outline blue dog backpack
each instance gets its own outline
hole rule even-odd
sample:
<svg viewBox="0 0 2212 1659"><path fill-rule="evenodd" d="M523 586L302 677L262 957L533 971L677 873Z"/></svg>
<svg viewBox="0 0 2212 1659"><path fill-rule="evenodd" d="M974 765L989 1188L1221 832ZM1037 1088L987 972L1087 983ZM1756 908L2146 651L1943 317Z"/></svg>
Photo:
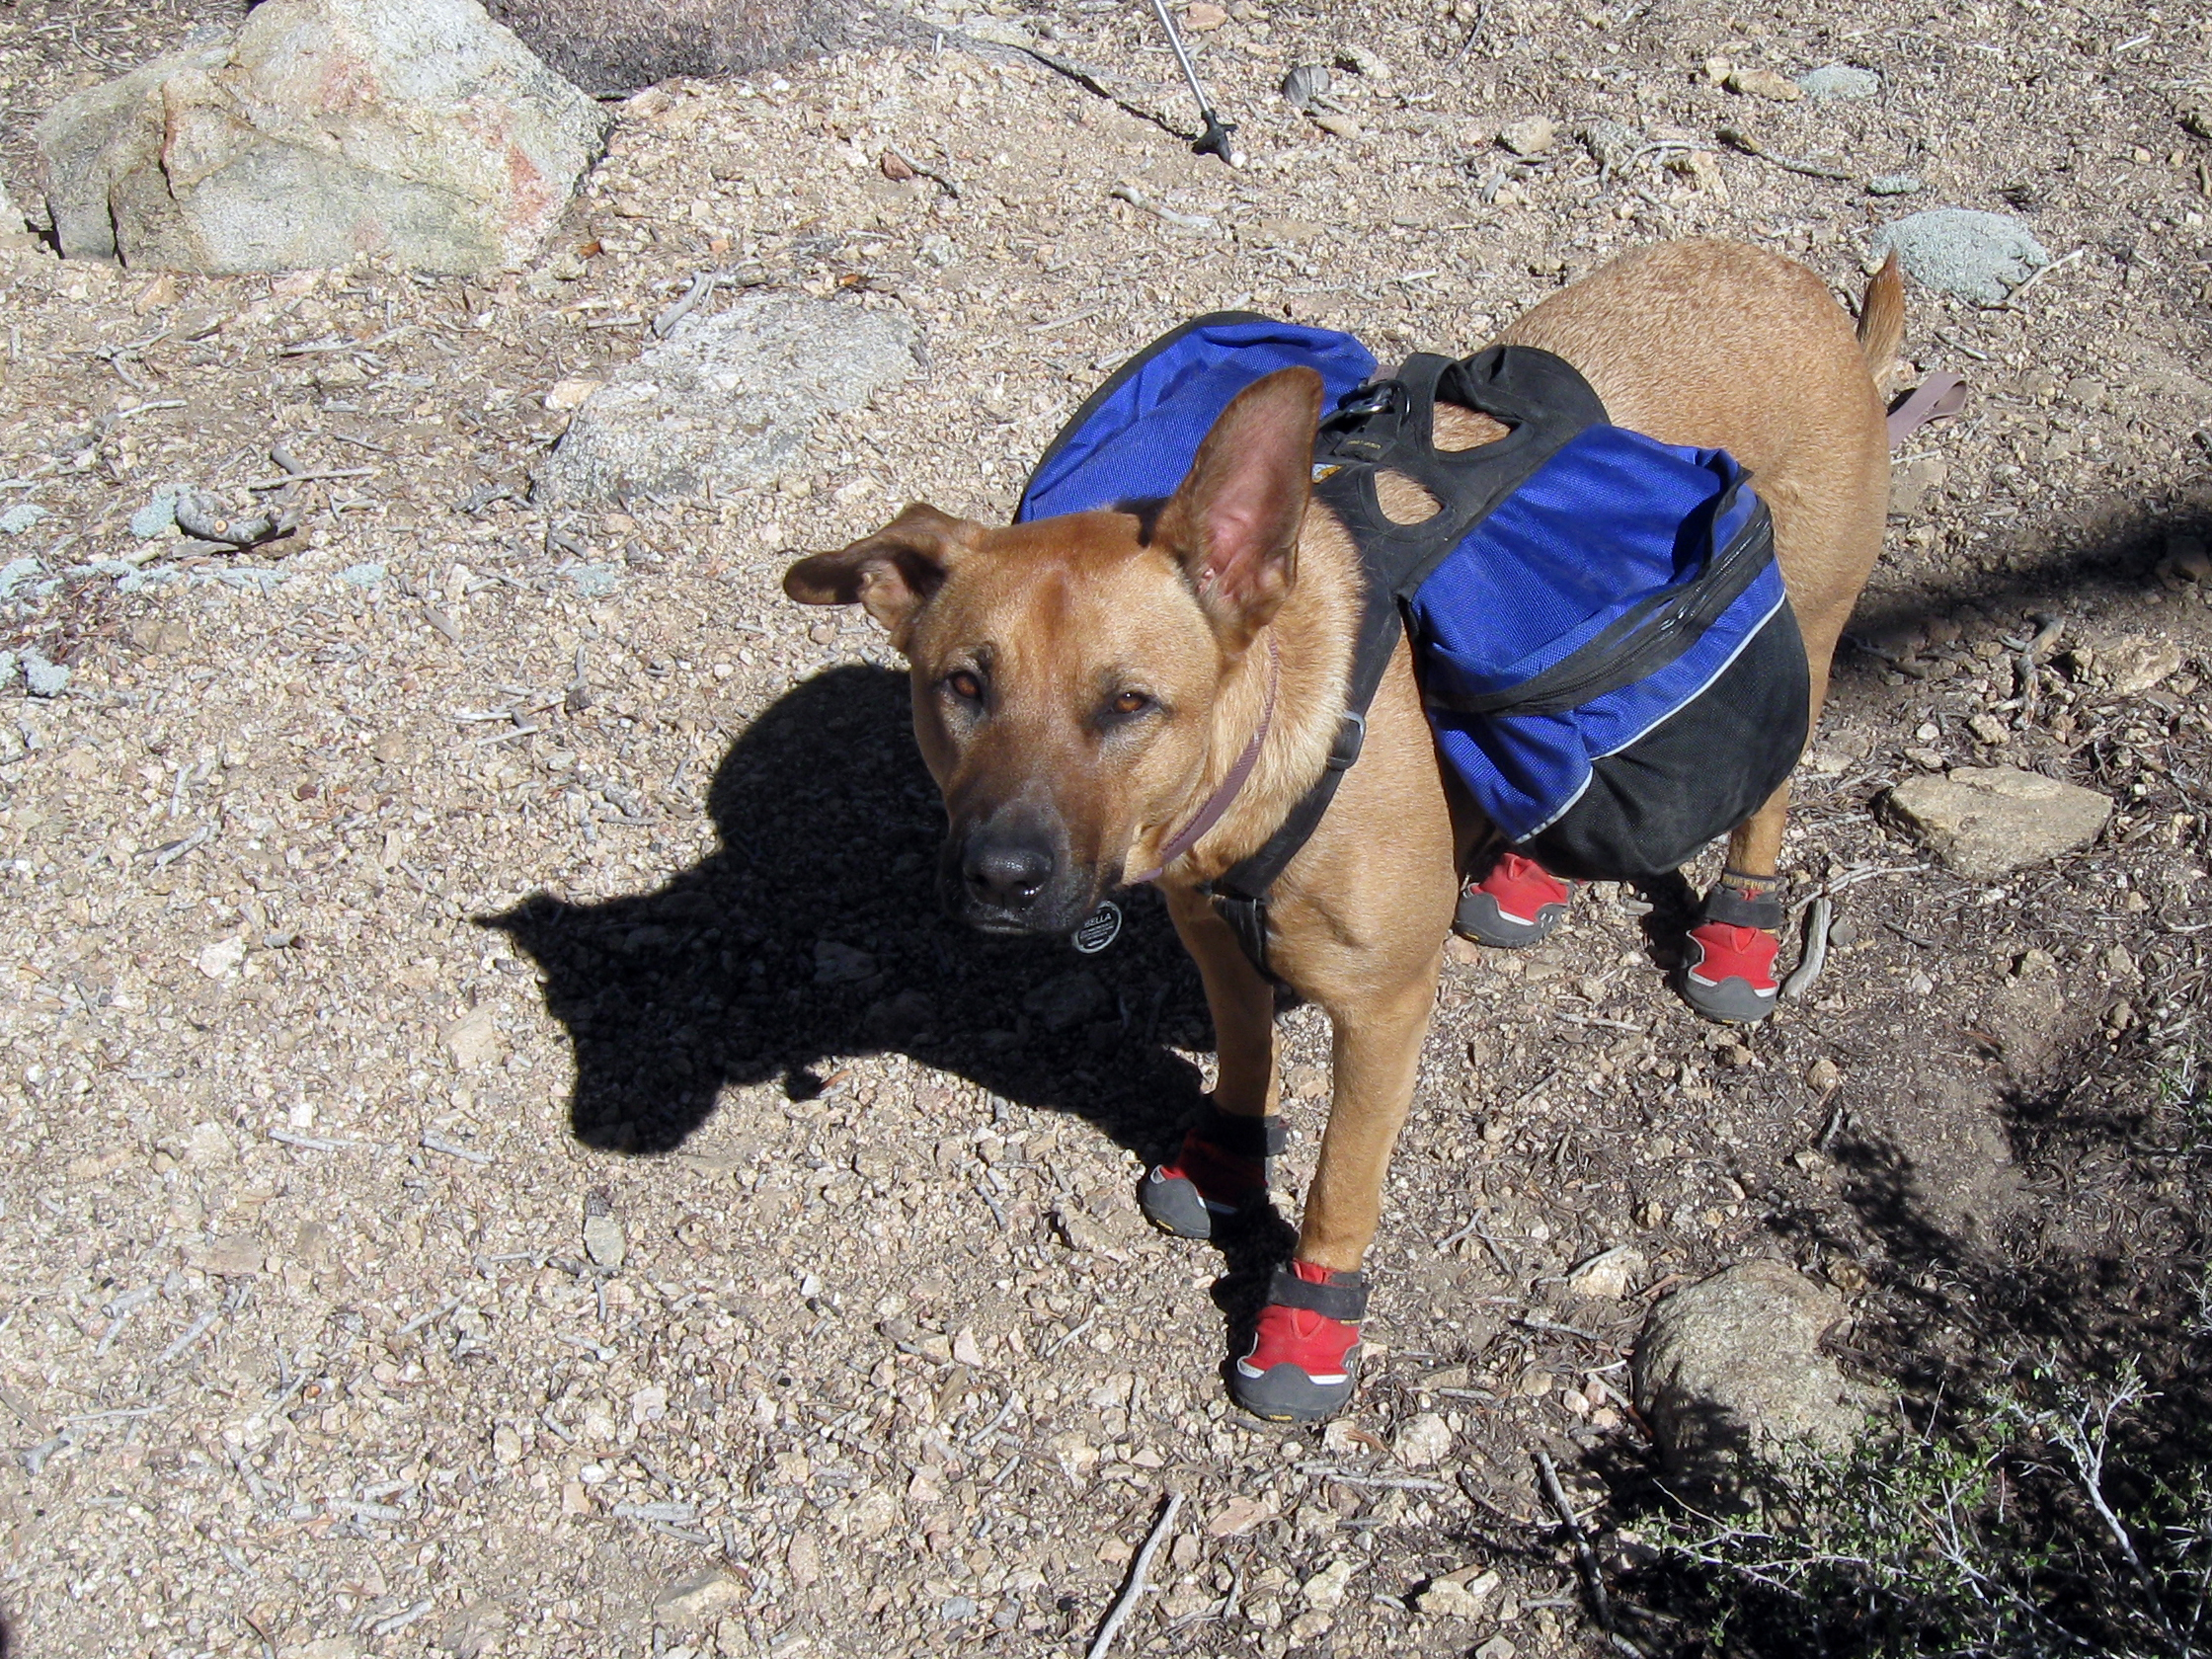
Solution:
<svg viewBox="0 0 2212 1659"><path fill-rule="evenodd" d="M1775 557L1771 520L1745 470L1722 451L1673 446L1612 425L1593 389L1560 357L1525 347L1494 347L1461 361L1419 354L1386 378L1353 336L1222 312L1171 331L1125 364L1069 420L1028 481L1016 520L1156 501L1173 493L1214 422L1243 386L1294 363L1319 371L1332 407L1315 437L1314 494L1343 520L1361 548L1367 590L1347 728L1329 772L1271 844L1215 885L1217 902L1254 902L1237 923L1257 961L1264 961L1264 891L1311 830L1357 746L1359 723L1403 626L1413 639L1418 678L1442 759L1504 838L1555 872L1587 879L1627 879L1671 871L1754 813L1790 774L1807 736L1810 676ZM1438 399L1492 416L1508 430L1501 439L1457 452L1435 448L1431 414ZM1442 506L1426 522L1399 525L1381 511L1375 478L1385 470L1412 477Z"/></svg>

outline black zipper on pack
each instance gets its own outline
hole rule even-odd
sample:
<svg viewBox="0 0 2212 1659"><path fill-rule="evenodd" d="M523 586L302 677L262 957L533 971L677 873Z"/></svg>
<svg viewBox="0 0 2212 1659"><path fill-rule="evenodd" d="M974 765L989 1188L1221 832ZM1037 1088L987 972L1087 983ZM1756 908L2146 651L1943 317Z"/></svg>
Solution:
<svg viewBox="0 0 2212 1659"><path fill-rule="evenodd" d="M1482 716L1553 714L1570 710L1649 677L1682 658L1774 560L1772 520L1764 501L1758 503L1751 522L1698 576L1673 592L1660 593L1620 618L1580 649L1547 670L1515 686L1487 694L1462 695L1431 687L1426 698L1429 706L1454 713ZM1724 515L1731 502L1725 498L1714 510L1715 520Z"/></svg>

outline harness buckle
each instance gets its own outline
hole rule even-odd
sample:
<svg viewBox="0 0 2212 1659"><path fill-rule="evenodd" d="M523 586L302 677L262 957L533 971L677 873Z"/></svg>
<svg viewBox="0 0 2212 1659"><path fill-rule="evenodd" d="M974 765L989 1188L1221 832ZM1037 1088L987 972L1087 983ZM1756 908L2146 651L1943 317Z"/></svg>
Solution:
<svg viewBox="0 0 2212 1659"><path fill-rule="evenodd" d="M1334 771L1345 771L1356 762L1363 750L1367 725L1364 713L1347 710L1340 718L1340 724L1326 763L1327 769Z"/></svg>

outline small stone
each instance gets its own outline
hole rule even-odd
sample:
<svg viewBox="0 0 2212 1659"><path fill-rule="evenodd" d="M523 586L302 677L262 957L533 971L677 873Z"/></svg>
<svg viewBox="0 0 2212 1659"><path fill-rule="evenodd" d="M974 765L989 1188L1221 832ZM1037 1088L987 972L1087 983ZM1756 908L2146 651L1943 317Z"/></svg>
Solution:
<svg viewBox="0 0 2212 1659"><path fill-rule="evenodd" d="M1349 1582L1360 1564L1347 1556L1332 1561L1302 1584L1302 1595L1308 1606L1315 1609L1334 1609L1343 1602Z"/></svg>
<svg viewBox="0 0 2212 1659"><path fill-rule="evenodd" d="M1736 66L1728 72L1724 84L1730 92L1776 102L1794 102L1806 96L1797 84L1771 68Z"/></svg>
<svg viewBox="0 0 2212 1659"><path fill-rule="evenodd" d="M1313 1641L1324 1635L1334 1626L1334 1617L1331 1612L1316 1608L1303 1613L1292 1620L1288 1632L1294 1644Z"/></svg>
<svg viewBox="0 0 2212 1659"><path fill-rule="evenodd" d="M1472 1659L1517 1659L1518 1649L1515 1643L1502 1632L1492 1636L1474 1649Z"/></svg>
<svg viewBox="0 0 2212 1659"><path fill-rule="evenodd" d="M1225 26L1229 20L1227 10L1207 0L1197 0L1183 9L1183 23L1190 32L1202 34L1214 32Z"/></svg>
<svg viewBox="0 0 2212 1659"><path fill-rule="evenodd" d="M869 952L836 941L821 940L814 946L815 968L814 983L820 987L861 982L872 978L877 970L876 959Z"/></svg>
<svg viewBox="0 0 2212 1659"><path fill-rule="evenodd" d="M1880 76L1873 71L1847 64L1830 64L1812 70L1795 78L1795 85L1806 97L1819 101L1851 101L1870 99L1878 95L1881 85Z"/></svg>
<svg viewBox="0 0 2212 1659"><path fill-rule="evenodd" d="M1101 1017L1111 1009L1111 996L1097 976L1086 970L1071 970L1032 988L1023 999L1024 1010L1037 1016L1048 1032L1058 1033Z"/></svg>
<svg viewBox="0 0 2212 1659"><path fill-rule="evenodd" d="M1548 151L1555 143L1557 131L1556 124L1548 118L1540 116L1534 116L1511 122L1500 129L1498 142L1512 154L1522 157L1533 157Z"/></svg>
<svg viewBox="0 0 2212 1659"><path fill-rule="evenodd" d="M196 965L202 974L211 979L222 979L237 971L244 961L247 953L247 938L242 933L215 942L203 948L196 958Z"/></svg>
<svg viewBox="0 0 2212 1659"><path fill-rule="evenodd" d="M1941 773L1947 766L1946 756L1940 751L1933 749L1918 747L1908 747L1902 751L1906 759L1925 771Z"/></svg>
<svg viewBox="0 0 2212 1659"><path fill-rule="evenodd" d="M1307 114L1317 99L1326 95L1332 82L1332 76L1328 67L1320 64L1298 64L1286 74L1280 88L1281 96L1297 111Z"/></svg>
<svg viewBox="0 0 2212 1659"><path fill-rule="evenodd" d="M711 1569L672 1585L654 1598L655 1622L677 1629L698 1629L712 1624L723 1613L742 1607L748 1593L744 1583L732 1575Z"/></svg>
<svg viewBox="0 0 2212 1659"><path fill-rule="evenodd" d="M1834 1088L1840 1083L1842 1076L1841 1069L1832 1059L1824 1056L1814 1060L1804 1072L1807 1086L1824 1093Z"/></svg>
<svg viewBox="0 0 2212 1659"><path fill-rule="evenodd" d="M59 697L69 684L72 671L68 667L53 664L37 651L27 650L22 655L21 663L27 688L32 695L44 699Z"/></svg>
<svg viewBox="0 0 2212 1659"><path fill-rule="evenodd" d="M1391 73L1385 61L1365 45L1352 44L1340 48L1337 57L1338 64L1369 80L1380 83L1390 79Z"/></svg>
<svg viewBox="0 0 2212 1659"><path fill-rule="evenodd" d="M1665 1224L1667 1210L1659 1200L1647 1200L1637 1207L1634 1217L1637 1226L1647 1230L1656 1229Z"/></svg>
<svg viewBox="0 0 2212 1659"><path fill-rule="evenodd" d="M1917 777L1896 785L1883 800L1884 814L1927 845L1947 868L1970 879L1989 880L2086 845L2100 833L2113 809L2112 801L2099 793L2033 773L2001 766L1985 768L1957 768L1945 775Z"/></svg>
<svg viewBox="0 0 2212 1659"><path fill-rule="evenodd" d="M1436 1579L1412 1599L1416 1611L1426 1617L1469 1619L1480 1617L1484 1604L1502 1581L1496 1571L1486 1571L1464 1580L1457 1574ZM1464 1572L1472 1575L1476 1570L1468 1567Z"/></svg>
<svg viewBox="0 0 2212 1659"><path fill-rule="evenodd" d="M1236 1495L1227 1499L1205 1524L1209 1536L1219 1539L1240 1537L1250 1532L1270 1517L1273 1511L1261 1500L1245 1495Z"/></svg>
<svg viewBox="0 0 2212 1659"><path fill-rule="evenodd" d="M1437 1413L1423 1413L1412 1418L1402 1425L1393 1437L1392 1450L1398 1460L1409 1467L1429 1467L1439 1462L1449 1454L1454 1438L1453 1432L1444 1418Z"/></svg>
<svg viewBox="0 0 2212 1659"><path fill-rule="evenodd" d="M1649 1269L1644 1254L1630 1246L1617 1246L1590 1258L1568 1272L1566 1285L1572 1295L1603 1300L1620 1300Z"/></svg>
<svg viewBox="0 0 2212 1659"><path fill-rule="evenodd" d="M213 1275L229 1277L249 1277L263 1273L266 1261L266 1250L261 1240L245 1233L233 1233L219 1236L202 1244L188 1245L183 1253L187 1265Z"/></svg>
<svg viewBox="0 0 2212 1659"><path fill-rule="evenodd" d="M605 384L603 380L589 378L566 378L557 382L544 394L543 405L547 410L555 412L570 412L579 408Z"/></svg>
<svg viewBox="0 0 2212 1659"><path fill-rule="evenodd" d="M1972 209L1938 208L1914 214L1882 228L1873 239L1873 252L1897 251L1909 276L1929 286L1989 307L2003 304L2014 289L2052 261L2048 253L2015 217Z"/></svg>
<svg viewBox="0 0 2212 1659"><path fill-rule="evenodd" d="M457 1066L465 1069L472 1069L501 1063L507 1057L508 1045L496 1022L494 1011L489 1006L474 1008L445 1025L440 1032L440 1040Z"/></svg>
<svg viewBox="0 0 2212 1659"><path fill-rule="evenodd" d="M1941 455L1928 455L1892 470L1888 515L1895 520L1913 517L1948 481L1948 463Z"/></svg>
<svg viewBox="0 0 2212 1659"><path fill-rule="evenodd" d="M1317 126L1334 136L1349 140L1361 137L1364 132L1359 122L1349 116L1337 113L1325 113L1310 117Z"/></svg>
<svg viewBox="0 0 2212 1659"><path fill-rule="evenodd" d="M2097 647L2096 662L2112 695L2120 697L2140 696L2180 671L2183 656L2177 647L2166 639L2145 635L2127 635Z"/></svg>
<svg viewBox="0 0 2212 1659"><path fill-rule="evenodd" d="M1829 1282L1844 1294L1853 1295L1864 1289L1868 1282L1868 1276L1856 1262L1847 1257L1838 1257L1827 1263L1823 1271Z"/></svg>
<svg viewBox="0 0 2212 1659"><path fill-rule="evenodd" d="M619 1269L626 1257L626 1237L620 1222L612 1215L610 1206L603 1195L594 1193L587 1202L582 1233L587 1252L593 1263L610 1270Z"/></svg>
<svg viewBox="0 0 2212 1659"><path fill-rule="evenodd" d="M955 1596L946 1599L939 1607L939 1617L949 1622L964 1621L976 1618L980 1605L972 1598L965 1596Z"/></svg>
<svg viewBox="0 0 2212 1659"><path fill-rule="evenodd" d="M501 1424L495 1429L493 1437L493 1448L496 1460L503 1464L512 1464L520 1461L524 1450L520 1435L512 1424Z"/></svg>
<svg viewBox="0 0 2212 1659"><path fill-rule="evenodd" d="M1876 197L1902 197L1918 194L1923 188L1923 181L1916 175L1900 173L1869 176L1864 187L1868 195Z"/></svg>
<svg viewBox="0 0 2212 1659"><path fill-rule="evenodd" d="M1977 741L1986 746L1995 747L2010 742L2011 733L2004 725L1990 714L1984 712L1975 714L1967 722L1968 728Z"/></svg>

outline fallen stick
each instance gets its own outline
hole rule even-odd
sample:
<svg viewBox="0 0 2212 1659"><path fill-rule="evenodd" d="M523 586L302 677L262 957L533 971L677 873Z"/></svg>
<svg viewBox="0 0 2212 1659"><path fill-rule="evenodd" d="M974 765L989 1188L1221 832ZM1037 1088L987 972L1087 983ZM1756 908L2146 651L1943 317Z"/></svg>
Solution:
<svg viewBox="0 0 2212 1659"><path fill-rule="evenodd" d="M1829 946L1829 930L1833 913L1833 901L1825 895L1813 898L1809 907L1804 947L1799 962L1779 987L1779 999L1790 1000L1802 996L1819 978L1824 968Z"/></svg>
<svg viewBox="0 0 2212 1659"><path fill-rule="evenodd" d="M1808 177L1839 182L1856 182L1856 175L1784 156L1770 149L1760 140L1745 130L1732 126L1722 126L1716 129L1716 135L1724 142L1744 153L1786 171Z"/></svg>
<svg viewBox="0 0 2212 1659"><path fill-rule="evenodd" d="M1169 1533L1184 1501L1184 1494L1172 1491L1163 1510L1137 1555L1127 1587L1112 1609L1085 1658L1104 1659L1124 1623L1149 1586L1147 1576L1152 1559Z"/></svg>
<svg viewBox="0 0 2212 1659"><path fill-rule="evenodd" d="M1579 1567L1591 1600L1594 1619L1613 1644L1632 1653L1640 1653L1640 1649L1625 1641L1617 1631L1601 1569L1587 1537L1558 1479L1554 1463L1546 1452L1540 1450L1534 1454L1543 1493L1574 1547Z"/></svg>

